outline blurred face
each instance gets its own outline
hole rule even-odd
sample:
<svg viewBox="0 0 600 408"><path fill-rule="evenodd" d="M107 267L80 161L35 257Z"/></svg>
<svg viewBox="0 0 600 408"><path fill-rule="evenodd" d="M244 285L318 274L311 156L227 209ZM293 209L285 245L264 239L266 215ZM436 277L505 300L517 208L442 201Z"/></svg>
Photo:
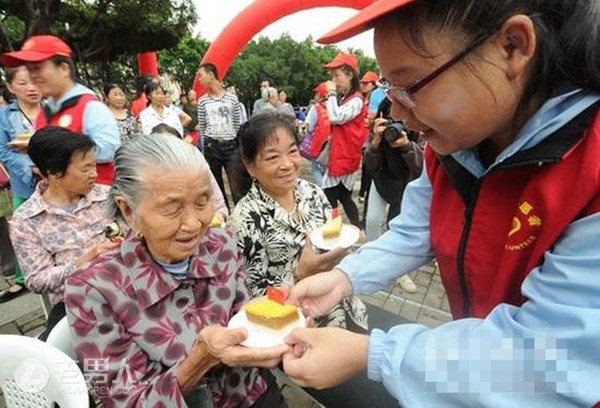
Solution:
<svg viewBox="0 0 600 408"><path fill-rule="evenodd" d="M271 86L270 85L269 81L263 81L260 86L261 92L263 89L267 89Z"/></svg>
<svg viewBox="0 0 600 408"><path fill-rule="evenodd" d="M532 51L530 38L525 35L525 25L507 31L506 37L500 32L493 36L468 57L468 64L463 60L452 66L412 96L416 105L410 109L393 99L391 115L394 119L404 119L410 129L424 132L424 138L437 153L445 155L458 151L475 147L487 139L502 144L510 143L512 121L528 77L528 58L516 47L510 54L506 51L511 43L523 45L524 53ZM393 18L386 18L375 26L375 52L384 76L393 86L406 88L414 84L453 58L466 46L459 36L424 28L424 45L432 57L420 56L412 50L418 48L405 42L400 28Z"/></svg>
<svg viewBox="0 0 600 408"><path fill-rule="evenodd" d="M283 195L289 192L295 185L299 176L299 171L301 163L301 157L299 153L297 145L292 135L286 130L282 128L278 128L275 133L268 139L266 144L259 152L253 163L245 163L251 175L257 179L263 189L269 194L274 196Z"/></svg>
<svg viewBox="0 0 600 408"><path fill-rule="evenodd" d="M107 96L107 101L109 106L118 109L123 109L126 104L126 98L125 94L121 88L115 87L110 90Z"/></svg>
<svg viewBox="0 0 600 408"><path fill-rule="evenodd" d="M361 82L360 85L360 89L363 94L367 94L371 92L375 89L376 85L371 82Z"/></svg>
<svg viewBox="0 0 600 408"><path fill-rule="evenodd" d="M96 164L96 157L93 149L84 153L78 152L74 153L64 175L60 176L50 174L49 178L52 183L67 193L75 195L85 195L89 193L94 186L97 177Z"/></svg>
<svg viewBox="0 0 600 408"><path fill-rule="evenodd" d="M158 87L149 94L148 97L152 105L159 106L164 105L165 99L165 94L161 87Z"/></svg>
<svg viewBox="0 0 600 408"><path fill-rule="evenodd" d="M190 90L187 95L188 101L189 103L194 104L197 102L197 95L195 91L194 90Z"/></svg>
<svg viewBox="0 0 600 408"><path fill-rule="evenodd" d="M214 79L215 79L213 74L209 72L207 72L204 68L200 68L198 71L198 79L201 85L207 87L211 85Z"/></svg>
<svg viewBox="0 0 600 408"><path fill-rule="evenodd" d="M56 65L50 60L46 60L42 62L26 64L28 69L31 81L37 86L44 96L59 97L71 86L73 82L70 77L70 69L68 65L64 63Z"/></svg>
<svg viewBox="0 0 600 408"><path fill-rule="evenodd" d="M335 83L337 91L338 91L344 94L350 90L351 84L352 76L346 73L340 68L335 68L330 71L331 80Z"/></svg>
<svg viewBox="0 0 600 408"><path fill-rule="evenodd" d="M164 92L163 103L166 106L171 106L172 102L172 98L170 92Z"/></svg>
<svg viewBox="0 0 600 408"><path fill-rule="evenodd" d="M279 101L282 103L286 103L287 97L287 95L285 91L280 91L279 94Z"/></svg>
<svg viewBox="0 0 600 408"><path fill-rule="evenodd" d="M209 227L215 212L212 200L212 192L207 172L191 173L179 170L167 171L163 169L149 168L146 172L146 191L137 210L137 216L134 221L134 229L142 234L150 251L153 256L163 262L172 263L181 261L194 254L203 236Z"/></svg>
<svg viewBox="0 0 600 408"><path fill-rule="evenodd" d="M8 84L8 88L15 96L20 103L31 105L39 104L42 96L38 88L30 79L29 73L25 67L21 67L14 75L12 81Z"/></svg>
<svg viewBox="0 0 600 408"><path fill-rule="evenodd" d="M183 105L187 105L188 103L188 101L186 95L181 95L180 98L180 104Z"/></svg>

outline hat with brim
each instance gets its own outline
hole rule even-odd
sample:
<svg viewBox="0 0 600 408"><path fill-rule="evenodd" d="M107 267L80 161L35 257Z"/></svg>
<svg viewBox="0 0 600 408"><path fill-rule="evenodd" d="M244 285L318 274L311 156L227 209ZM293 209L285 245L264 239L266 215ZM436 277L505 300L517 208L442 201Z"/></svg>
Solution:
<svg viewBox="0 0 600 408"><path fill-rule="evenodd" d="M377 0L373 3L360 11L354 16L318 39L317 42L324 44L336 43L354 36L372 28L375 21L384 16L407 4L411 3L415 0Z"/></svg>
<svg viewBox="0 0 600 408"><path fill-rule="evenodd" d="M9 52L2 55L0 60L5 67L14 67L29 63L41 62L56 56L72 57L72 49L58 37L47 35L33 36L26 40L20 51Z"/></svg>
<svg viewBox="0 0 600 408"><path fill-rule="evenodd" d="M369 83L373 82L373 83L377 82L379 78L378 74L372 71L367 71L363 76L360 81L362 83Z"/></svg>
<svg viewBox="0 0 600 408"><path fill-rule="evenodd" d="M328 69L334 69L342 67L343 65L347 65L351 67L354 71L358 71L358 60L356 55L347 53L338 53L333 60L328 63L324 64L324 67Z"/></svg>

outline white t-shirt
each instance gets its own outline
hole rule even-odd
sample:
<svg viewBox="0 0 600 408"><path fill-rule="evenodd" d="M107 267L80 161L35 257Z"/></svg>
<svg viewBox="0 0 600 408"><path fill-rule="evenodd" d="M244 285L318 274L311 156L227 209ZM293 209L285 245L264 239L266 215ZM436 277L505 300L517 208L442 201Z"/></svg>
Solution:
<svg viewBox="0 0 600 408"><path fill-rule="evenodd" d="M179 134L183 137L183 127L177 110L172 107L164 107L161 115L158 114L151 105L140 112L139 118L141 123L142 131L145 134L150 134L154 127L162 123L172 127L177 130Z"/></svg>

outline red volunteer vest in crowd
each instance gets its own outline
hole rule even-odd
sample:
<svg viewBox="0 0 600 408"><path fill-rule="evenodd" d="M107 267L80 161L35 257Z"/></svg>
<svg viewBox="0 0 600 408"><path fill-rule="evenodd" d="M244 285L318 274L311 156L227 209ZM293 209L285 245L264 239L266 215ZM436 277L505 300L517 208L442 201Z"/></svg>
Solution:
<svg viewBox="0 0 600 408"><path fill-rule="evenodd" d="M317 117L316 125L313 132L313 136L312 141L310 147L310 153L312 157L316 157L320 154L324 144L330 136L331 132L331 126L328 113L326 109L321 103L315 105L315 110Z"/></svg>
<svg viewBox="0 0 600 408"><path fill-rule="evenodd" d="M544 253L553 247L570 224L581 218L600 212L600 116L597 104L584 112L561 129L533 148L522 151L509 158L479 180L470 174L450 156L437 156L428 145L425 152L426 164L433 191L430 219L431 240L440 269L442 281L447 292L452 313L455 318L468 317L484 318L497 304L506 303L519 306L527 300L521 293L520 286L531 270L543 262Z"/></svg>
<svg viewBox="0 0 600 408"><path fill-rule="evenodd" d="M36 119L35 125L36 131L46 126L58 126L66 128L74 132L82 133L83 127L83 113L88 102L97 100L96 97L90 94L84 94L66 100L61 106L60 110L53 115L48 109L41 110ZM96 180L97 184L111 185L114 177L115 168L113 162L108 163L101 163L97 164L97 170L98 176Z"/></svg>
<svg viewBox="0 0 600 408"><path fill-rule="evenodd" d="M361 160L362 148L369 133L365 132L364 121L367 114L367 108L363 102L363 107L360 113L352 120L342 125L331 125L331 144L329 160L328 174L332 176L340 176L353 173L359 168ZM361 93L358 92L343 99L341 103L342 106L354 97L358 96L363 100Z"/></svg>

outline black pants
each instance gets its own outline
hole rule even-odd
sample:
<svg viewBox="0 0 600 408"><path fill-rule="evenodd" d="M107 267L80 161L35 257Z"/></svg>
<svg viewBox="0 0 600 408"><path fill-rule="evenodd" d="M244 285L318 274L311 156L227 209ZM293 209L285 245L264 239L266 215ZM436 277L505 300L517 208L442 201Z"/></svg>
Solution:
<svg viewBox="0 0 600 408"><path fill-rule="evenodd" d="M45 331L40 334L38 338L43 341L45 341L52 330L66 315L66 310L65 303L62 301L53 306L49 314Z"/></svg>
<svg viewBox="0 0 600 408"><path fill-rule="evenodd" d="M356 203L352 199L352 192L345 187L343 183L341 183L334 187L323 189L330 203L333 208L338 208L338 202L341 202L342 206L348 217L352 225L360 228L360 224L358 210Z"/></svg>
<svg viewBox="0 0 600 408"><path fill-rule="evenodd" d="M397 400L391 396L382 384L368 379L366 372L363 372L358 375L339 385L333 388L318 390L310 388L304 388L305 391L327 408L388 408L400 406Z"/></svg>
<svg viewBox="0 0 600 408"><path fill-rule="evenodd" d="M266 369L261 369L261 375L268 385L268 388L265 392L252 406L254 408L288 408L287 403L282 395L274 376L270 370Z"/></svg>
<svg viewBox="0 0 600 408"><path fill-rule="evenodd" d="M229 183L234 205L243 197L239 183L240 175L239 173L240 169L238 161L239 157L237 153L237 148L238 144L236 140L226 141L220 141L206 137L202 142L204 156L209 165L210 169L216 180L223 195L228 208L231 210L232 208L227 197L222 173L225 169Z"/></svg>
<svg viewBox="0 0 600 408"><path fill-rule="evenodd" d="M361 181L359 193L359 196L364 197L368 194L372 182L372 178L371 175L368 170L365 166L363 160L361 176Z"/></svg>

